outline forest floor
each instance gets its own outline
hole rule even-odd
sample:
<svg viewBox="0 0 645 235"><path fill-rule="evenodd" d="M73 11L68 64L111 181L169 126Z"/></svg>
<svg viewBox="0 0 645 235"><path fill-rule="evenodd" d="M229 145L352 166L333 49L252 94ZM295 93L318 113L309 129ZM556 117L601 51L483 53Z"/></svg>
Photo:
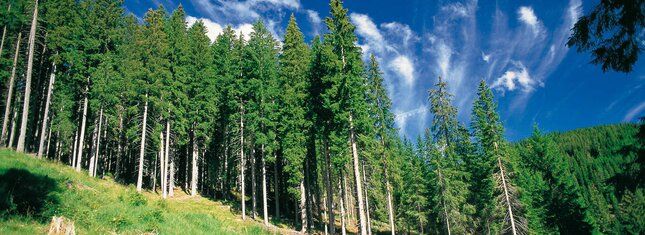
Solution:
<svg viewBox="0 0 645 235"><path fill-rule="evenodd" d="M265 227L260 222L249 219L245 221L226 204L198 196L192 197L179 190L175 190L175 196L164 200L157 193L149 191L139 194L132 185L124 186L107 177L101 179L88 176L86 170L79 173L69 166L35 158L33 155L20 154L3 148L0 152L0 234L47 234L52 216L63 216L74 222L76 234L291 234L296 232L287 228L281 228L273 226Z"/></svg>

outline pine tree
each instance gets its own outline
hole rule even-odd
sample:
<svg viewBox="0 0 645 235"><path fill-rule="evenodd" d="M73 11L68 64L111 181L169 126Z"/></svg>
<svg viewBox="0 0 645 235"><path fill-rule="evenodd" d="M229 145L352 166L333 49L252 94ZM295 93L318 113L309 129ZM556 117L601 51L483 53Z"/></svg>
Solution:
<svg viewBox="0 0 645 235"><path fill-rule="evenodd" d="M472 215L474 212L474 207L466 202L469 196L469 174L465 171L463 156L459 155L457 150L458 146L458 141L459 125L456 119L456 108L451 104L452 96L447 90L447 83L440 77L434 88L429 92L430 110L434 117L432 123L432 142L428 144L430 149L431 156L430 165L433 170L431 183L433 183L432 187L435 191L435 195L432 200L435 207L435 212L442 221L444 230L449 234L468 234L473 233L472 229Z"/></svg>
<svg viewBox="0 0 645 235"><path fill-rule="evenodd" d="M506 232L510 230L513 235L525 233L527 229L525 219L522 214L523 207L519 200L518 190L515 185L514 180L512 161L507 145L503 139L503 128L496 110L497 106L493 99L492 91L488 87L482 79L478 88L478 97L473 106L473 119L472 123L474 135L477 140L478 152L481 156L480 159L484 164L480 170L486 171L484 177L490 177L489 181L492 185L493 192L486 192L485 194L493 196L493 200L483 203L491 205L484 210L491 210L483 216L489 216L492 218L486 222L492 231L498 231Z"/></svg>
<svg viewBox="0 0 645 235"><path fill-rule="evenodd" d="M380 153L378 157L381 158L386 196L389 222L392 234L395 234L395 230L394 211L392 199L392 187L390 183L390 178L387 167L391 164L388 158L388 150L393 138L396 138L396 130L394 126L394 115L390 112L391 106L391 102L383 85L382 73L374 55L372 53L367 70L368 90L368 98L370 113L370 118L373 122L376 138L380 145L378 148Z"/></svg>
<svg viewBox="0 0 645 235"><path fill-rule="evenodd" d="M324 106L334 114L333 124L334 128L331 132L332 147L332 155L342 156L344 151L342 146L346 143L344 139L349 139L355 183L355 192L358 203L358 212L360 224L360 234L367 234L367 221L365 214L363 192L358 153L358 139L361 134L368 133L367 108L365 96L366 82L363 74L363 66L360 48L356 46L357 38L354 32L355 28L350 21L347 15L347 11L339 0L333 0L329 3L331 7L330 16L325 22L330 32L325 35L325 44L329 45L332 53L327 55L327 62L328 75L323 79L331 85L323 94ZM345 165L346 160L340 158L335 161L338 169Z"/></svg>
<svg viewBox="0 0 645 235"><path fill-rule="evenodd" d="M277 42L266 28L261 19L258 19L253 28L248 44L245 48L245 62L244 66L246 73L245 77L249 78L249 89L252 91L247 94L250 100L248 107L248 116L249 128L254 133L253 140L256 145L260 146L260 163L262 174L262 193L263 217L265 225L268 225L267 191L266 172L266 162L267 156L277 150L275 142L277 121L275 116L276 110L276 101L278 94L278 57ZM275 165L275 158L272 159Z"/></svg>
<svg viewBox="0 0 645 235"><path fill-rule="evenodd" d="M305 232L307 228L306 194L305 187L309 190L309 182L305 182L305 175L310 173L305 170L305 164L307 153L307 137L310 135L311 123L306 116L308 111L307 102L308 98L307 95L308 81L306 76L308 72L309 65L309 61L302 58L310 58L309 47L305 44L303 35L300 30L292 13L284 38L283 50L280 56L280 72L281 84L280 86L283 90L280 97L281 116L284 121L280 127L280 133L283 137L282 145L282 149L286 161L285 170L289 177L287 181L289 184L288 190L291 197L295 200L299 200L299 207L301 215L301 231Z"/></svg>

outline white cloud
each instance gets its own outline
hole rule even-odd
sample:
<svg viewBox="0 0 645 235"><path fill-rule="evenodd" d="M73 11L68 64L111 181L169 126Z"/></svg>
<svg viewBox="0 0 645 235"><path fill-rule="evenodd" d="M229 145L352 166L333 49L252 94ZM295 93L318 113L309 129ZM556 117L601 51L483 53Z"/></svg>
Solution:
<svg viewBox="0 0 645 235"><path fill-rule="evenodd" d="M188 24L188 27L191 27L196 22L201 20L205 26L207 30L207 35L211 41L212 42L214 42L217 36L222 33L223 29L223 27L219 24L214 22L209 19L203 18L198 18L191 16L186 16L186 20Z"/></svg>
<svg viewBox="0 0 645 235"><path fill-rule="evenodd" d="M261 17L266 24L267 28L276 38L280 38L283 32L282 24L285 10L296 11L302 8L299 0L242 0L238 1L216 0L190 0L196 10L203 14L207 18L221 26L228 25L233 25L237 30L242 32L248 38L248 33L251 31L249 26Z"/></svg>
<svg viewBox="0 0 645 235"><path fill-rule="evenodd" d="M242 24L235 27L234 26L234 30L238 33L238 36L240 32L244 37L246 41L247 40L250 38L250 33L253 32L253 25L248 23L244 24Z"/></svg>
<svg viewBox="0 0 645 235"><path fill-rule="evenodd" d="M199 21L203 22L207 29L207 35L212 42L215 41L216 37L222 33L224 27L218 23L212 21L212 20L205 18L198 18L191 16L187 16L186 19L188 27L191 27L195 22ZM248 40L251 32L253 32L253 28L252 24L245 23L247 24L241 24L234 27L233 28L237 35L241 34Z"/></svg>
<svg viewBox="0 0 645 235"><path fill-rule="evenodd" d="M318 12L313 10L307 10L307 15L311 23L316 24L320 24L322 21L320 17Z"/></svg>
<svg viewBox="0 0 645 235"><path fill-rule="evenodd" d="M491 55L492 54L485 54L482 50L482 60L488 63L490 61Z"/></svg>
<svg viewBox="0 0 645 235"><path fill-rule="evenodd" d="M457 3L447 4L441 7L441 10L445 12L449 12L449 14L453 17L468 17L469 11L468 7L459 2Z"/></svg>
<svg viewBox="0 0 645 235"><path fill-rule="evenodd" d="M363 59L367 61L371 54L374 54L381 67L384 79L384 85L387 89L393 104L393 110L411 110L426 104L425 99L419 99L418 94L425 97L425 90L421 90L416 87L417 79L416 58L417 48L417 44L420 40L416 33L408 25L397 22L376 23L368 15L357 13L350 13L350 21L356 26L356 33L359 38L358 45L363 52ZM410 117L397 117L397 125L400 129L400 134L405 135L406 129L413 130L423 126L425 117L418 112L409 113Z"/></svg>
<svg viewBox="0 0 645 235"><path fill-rule="evenodd" d="M321 27L322 29L322 21L318 12L313 10L306 10L308 20L312 29L312 34L314 35L318 35L320 32Z"/></svg>
<svg viewBox="0 0 645 235"><path fill-rule="evenodd" d="M643 112L644 110L645 112L645 101L630 109L626 114L623 119L623 122L629 122L634 120L634 118L638 118L640 117L636 115L645 115Z"/></svg>
<svg viewBox="0 0 645 235"><path fill-rule="evenodd" d="M533 90L533 86L537 83L531 78L527 69L522 62L514 61L513 63L514 67L509 69L501 76L497 78L495 82L491 86L491 88L499 88L503 87L511 91L515 90L518 84L524 91L529 92Z"/></svg>
<svg viewBox="0 0 645 235"><path fill-rule="evenodd" d="M519 19L520 20L530 26L536 26L538 22L538 20L535 14L534 15L534 11L531 7L523 6L521 7L520 7L518 11Z"/></svg>
<svg viewBox="0 0 645 235"><path fill-rule="evenodd" d="M353 24L356 25L356 33L366 39L371 46L369 46L378 52L382 53L385 47L384 39L381 33L374 22L370 18L370 17L364 14L350 13L350 18Z"/></svg>
<svg viewBox="0 0 645 235"><path fill-rule="evenodd" d="M404 56L398 56L390 62L390 66L399 73L399 75L403 78L405 82L408 86L412 86L413 85L415 80L414 71L414 66L412 62L408 57Z"/></svg>

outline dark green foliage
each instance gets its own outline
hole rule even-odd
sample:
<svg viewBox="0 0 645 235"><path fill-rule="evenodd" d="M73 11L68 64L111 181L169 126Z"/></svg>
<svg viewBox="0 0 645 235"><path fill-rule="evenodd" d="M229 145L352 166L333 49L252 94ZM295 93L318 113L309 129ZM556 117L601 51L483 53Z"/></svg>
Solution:
<svg viewBox="0 0 645 235"><path fill-rule="evenodd" d="M593 59L590 63L602 65L603 71L612 70L626 73L631 72L643 48L642 41L643 28L645 25L645 1L639 0L603 0L587 15L580 17L573 27L572 34L567 42L568 47L576 46L578 52L582 52L591 51Z"/></svg>
<svg viewBox="0 0 645 235"><path fill-rule="evenodd" d="M70 165L78 152L83 152L81 166L86 169L92 156L97 160L97 174L127 184L136 182L139 170L143 171L143 188L153 191L141 194L126 189L112 195L85 189L103 187L94 179L82 175L28 165L47 174L10 170L0 176L1 217L28 221L29 217L43 219L62 214L77 222L81 233L218 233L226 223L212 221L210 211L222 205L197 197L181 203L180 209L173 201L153 201L161 178L159 133L170 125L168 153L174 175L175 194L191 191L193 152L196 156L197 191L200 195L225 202L236 212L241 205L240 185L267 186L268 216L281 226L303 225L307 217L307 233L322 233L329 214L334 221L328 230L340 222L340 198L345 204L345 222L350 233L359 223L358 198L361 194L373 233L389 233L390 197L396 233L445 234L466 234L509 233L508 200L512 206L520 234L587 234L592 233L643 234L645 125L623 124L576 130L564 133L541 134L537 129L532 137L514 144L507 143L492 91L482 81L473 107L471 128L457 120L457 111L445 80L440 79L429 92L429 106L432 117L431 128L414 143L399 136L386 86L388 78L380 70L377 56L365 61L350 16L340 0L331 0L329 16L324 20L328 30L324 37L316 36L309 46L292 15L281 45L258 18L248 39L228 25L211 44L204 22L198 21L188 27L182 5L169 14L162 6L148 11L141 23L132 15L124 15L123 1L97 0L49 0L41 2L34 72L30 116L26 150L31 151L45 117L49 119L46 157ZM568 45L591 51L605 70L631 71L640 49L634 40L642 29L642 1L607 1L577 23ZM26 32L33 9L33 0L11 0L0 3L0 23L9 29L0 62L2 82L7 77L18 32ZM57 75L48 118L42 113L50 74ZM81 120L87 119L82 151L78 151ZM24 74L25 55L19 57L17 74ZM143 167L139 168L139 150L145 140ZM89 98L88 116L83 117L83 98ZM146 127L142 125L144 104L148 107ZM99 113L103 113L102 133L98 133ZM60 182L50 188L47 176ZM266 173L266 181L260 181L261 172ZM18 161L16 157L0 166ZM507 191L500 185L502 175ZM9 2L13 10L5 12ZM14 110L21 101L13 101Z"/></svg>

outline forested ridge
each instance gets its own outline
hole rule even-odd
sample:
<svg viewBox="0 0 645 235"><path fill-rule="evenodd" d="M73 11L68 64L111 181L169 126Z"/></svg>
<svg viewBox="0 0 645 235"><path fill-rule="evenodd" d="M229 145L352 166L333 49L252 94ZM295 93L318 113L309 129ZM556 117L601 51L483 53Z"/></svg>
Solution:
<svg viewBox="0 0 645 235"><path fill-rule="evenodd" d="M241 218L262 221L265 225L288 224L295 230L312 233L499 234L640 234L645 232L645 202L642 165L645 154L645 124L619 124L574 130L568 132L543 134L536 125L533 136L513 144L506 140L493 91L484 80L479 84L469 123L460 122L446 78L438 77L433 88L428 91L428 106L433 118L424 135L411 139L399 137L382 71L374 54L365 61L352 24L340 0L331 0L326 32L307 43L292 14L282 42L277 40L259 18L248 38L228 27L211 43L205 25L200 20L188 27L182 5L170 11L162 7L149 10L141 21L125 13L122 0L11 0L0 3L2 35L0 51L3 122L0 145L69 165L93 177L110 177L120 183L136 185L136 190L156 192L162 198L173 197L176 190L225 202L239 212ZM17 209L3 202L1 217L11 216Z"/></svg>

